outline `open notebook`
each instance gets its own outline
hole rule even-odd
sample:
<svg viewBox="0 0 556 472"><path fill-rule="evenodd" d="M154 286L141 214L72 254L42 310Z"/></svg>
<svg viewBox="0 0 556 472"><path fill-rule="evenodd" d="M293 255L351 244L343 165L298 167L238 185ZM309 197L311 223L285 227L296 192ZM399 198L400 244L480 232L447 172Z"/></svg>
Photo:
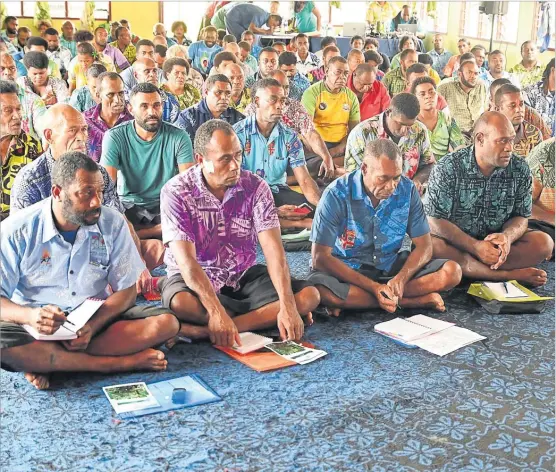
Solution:
<svg viewBox="0 0 556 472"><path fill-rule="evenodd" d="M413 341L454 326L454 323L439 320L423 315L416 315L407 319L401 318L396 318L392 320L375 325L374 330L378 333L410 345Z"/></svg>

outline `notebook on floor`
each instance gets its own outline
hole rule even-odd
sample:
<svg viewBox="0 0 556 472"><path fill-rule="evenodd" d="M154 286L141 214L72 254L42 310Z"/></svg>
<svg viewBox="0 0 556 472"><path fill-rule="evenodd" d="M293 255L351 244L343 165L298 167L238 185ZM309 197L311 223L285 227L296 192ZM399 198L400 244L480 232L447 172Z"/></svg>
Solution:
<svg viewBox="0 0 556 472"><path fill-rule="evenodd" d="M409 318L396 318L392 320L375 325L374 330L378 333L406 344L411 344L416 340L454 326L454 323L450 323L423 315L416 315Z"/></svg>

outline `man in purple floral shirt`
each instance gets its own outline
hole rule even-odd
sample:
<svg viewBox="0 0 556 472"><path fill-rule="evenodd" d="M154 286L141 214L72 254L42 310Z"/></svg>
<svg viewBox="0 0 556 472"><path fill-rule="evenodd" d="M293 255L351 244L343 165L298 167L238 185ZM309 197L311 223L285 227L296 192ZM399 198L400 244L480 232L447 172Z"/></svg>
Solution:
<svg viewBox="0 0 556 472"><path fill-rule="evenodd" d="M242 150L240 142L231 125L221 120L211 120L200 126L196 133L194 149L198 165L170 180L163 188L161 194L161 211L163 242L168 247L165 258L168 276L159 281L163 306L171 307L181 321L180 335L195 339L209 338L216 345L231 347L236 342L240 344L239 332L249 331L278 326L283 339L297 340L302 337L304 329L300 313L311 319L310 313L320 302L318 291L304 282L291 279L280 236L280 227L271 190L264 180L249 172L241 170ZM268 266L256 264L256 250L257 240L262 247Z"/></svg>
<svg viewBox="0 0 556 472"><path fill-rule="evenodd" d="M88 154L97 164L100 160L102 148L102 143L105 132L119 124L134 119L126 107L124 92L124 84L121 78L117 73L111 72L104 72L97 79L97 93L100 99L100 103L84 113L89 133L87 143L87 148Z"/></svg>

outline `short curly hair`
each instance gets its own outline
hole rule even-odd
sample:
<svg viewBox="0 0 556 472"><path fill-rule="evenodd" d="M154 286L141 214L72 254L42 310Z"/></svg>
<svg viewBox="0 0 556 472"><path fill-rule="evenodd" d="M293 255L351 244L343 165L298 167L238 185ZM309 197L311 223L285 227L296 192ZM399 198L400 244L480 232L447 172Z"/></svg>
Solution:
<svg viewBox="0 0 556 472"><path fill-rule="evenodd" d="M184 30L184 34L187 33L187 26L184 21L178 20L180 21L174 21L171 26L171 32L175 34L175 30L181 26Z"/></svg>

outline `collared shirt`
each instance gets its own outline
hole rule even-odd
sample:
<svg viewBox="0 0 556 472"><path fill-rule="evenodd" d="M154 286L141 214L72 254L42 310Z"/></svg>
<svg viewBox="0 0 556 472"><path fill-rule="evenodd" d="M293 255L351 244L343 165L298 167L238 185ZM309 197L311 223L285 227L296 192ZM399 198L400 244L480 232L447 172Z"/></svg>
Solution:
<svg viewBox="0 0 556 472"><path fill-rule="evenodd" d="M532 149L543 141L541 131L536 127L528 123L524 122L519 126L514 143L513 152L522 157L527 158Z"/></svg>
<svg viewBox="0 0 556 472"><path fill-rule="evenodd" d="M370 265L380 270L389 271L396 260L406 233L412 238L420 237L430 232L429 227L418 192L412 182L403 176L393 194L374 207L364 188L361 170L356 170L332 182L325 190L318 204L312 226L310 241L332 248L332 255L340 259L352 268L357 269L364 265Z"/></svg>
<svg viewBox="0 0 556 472"><path fill-rule="evenodd" d="M52 198L47 199L8 218L2 223L1 254L2 296L17 304L30 306L57 305L63 310L72 310L91 297L105 299L112 293L132 287L145 267L136 248L123 216L112 209L103 206L97 224L79 228L73 245L64 240L56 227L52 213Z"/></svg>
<svg viewBox="0 0 556 472"><path fill-rule="evenodd" d="M88 156L96 162L100 161L102 150L102 144L105 132L111 129L100 116L102 109L102 104L98 104L84 113L85 120L88 126L88 135L87 146ZM114 126L133 119L133 117L125 106L123 110Z"/></svg>
<svg viewBox="0 0 556 472"><path fill-rule="evenodd" d="M363 96L360 102L360 110L361 120L365 120L384 112L388 107L390 103L390 97L384 85L380 81L375 80L369 91L363 94ZM348 78L347 87L357 95L355 87L353 83L353 74L350 74Z"/></svg>
<svg viewBox="0 0 556 472"><path fill-rule="evenodd" d="M9 50L7 52L11 55L18 52L18 50L15 45L13 41L17 41L17 36L13 38L8 37L7 32L7 30L3 29L4 30L0 30L0 37L5 43L8 49Z"/></svg>
<svg viewBox="0 0 556 472"><path fill-rule="evenodd" d="M283 110L281 121L284 125L296 131L297 135L307 137L311 132L316 131L311 117L307 113L304 107L298 101L287 98ZM246 117L256 114L256 108L254 103L250 103L246 108L244 113Z"/></svg>
<svg viewBox="0 0 556 472"><path fill-rule="evenodd" d="M442 78L444 75L444 70L449 60L453 55L450 51L445 50L440 54L434 49L428 52L431 57L433 61L432 67Z"/></svg>
<svg viewBox="0 0 556 472"><path fill-rule="evenodd" d="M10 196L12 187L17 174L22 168L36 159L43 152L41 142L22 131L18 136L12 136L8 149L6 159L2 164L2 181L0 197L0 210L3 214L10 212Z"/></svg>
<svg viewBox="0 0 556 472"><path fill-rule="evenodd" d="M57 103L65 103L70 99L70 95L67 87L65 81L48 76L45 95L41 96L39 95L47 108ZM33 85L31 81L28 77L21 77L16 80L20 86L24 87L26 93L36 93Z"/></svg>
<svg viewBox="0 0 556 472"><path fill-rule="evenodd" d="M473 88L468 93L464 92L459 81L450 81L440 84L437 90L438 94L443 96L446 100L451 114L455 119L461 130L466 133L471 131L475 122L485 110L486 96L486 89L484 84L480 82Z"/></svg>
<svg viewBox="0 0 556 472"><path fill-rule="evenodd" d="M191 169L175 177L164 186L161 193L161 213L163 242L166 246L173 241L186 241L194 243L197 261L206 273L214 290L218 292L225 286L237 289L239 280L245 272L256 263L257 234L279 227L277 212L269 186L260 177L242 170L237 184L227 189L222 203L206 188L201 166L197 165ZM171 247L167 247L165 255L168 276L179 274L180 271Z"/></svg>
<svg viewBox="0 0 556 472"><path fill-rule="evenodd" d="M401 152L403 159L403 175L411 179L413 178L421 166L435 163L435 159L431 149L428 130L422 123L417 121L409 128L406 136L400 138L397 144ZM345 168L348 172L360 167L363 160L365 147L369 143L377 139L392 139L385 128L386 112L362 122L353 129L348 137L345 158Z"/></svg>
<svg viewBox="0 0 556 472"><path fill-rule="evenodd" d="M130 67L130 63L118 48L111 45L108 43L102 53L106 56L112 59L112 61L116 67L116 70L118 73Z"/></svg>
<svg viewBox="0 0 556 472"><path fill-rule="evenodd" d="M52 183L51 178L52 169L54 162L50 148L44 153L35 160L35 161L21 169L16 177L12 187L11 196L11 213L30 206L51 196ZM103 178L104 186L103 199L102 204L123 213L124 209L118 197L114 183L104 168L105 167L98 166Z"/></svg>
<svg viewBox="0 0 556 472"><path fill-rule="evenodd" d="M243 147L243 155L242 168L254 173L265 180L276 193L279 185L286 185L286 172L288 165L293 169L306 165L303 146L295 131L285 126L280 122L275 125L269 137L264 137L259 131L256 120L256 116L252 115L234 125L234 129Z"/></svg>
<svg viewBox="0 0 556 472"><path fill-rule="evenodd" d="M435 127L432 131L428 129L432 152L437 162L443 157L457 147L467 144L466 140L460 130L454 118L450 116L449 112L446 110L440 111L439 109L437 122Z"/></svg>
<svg viewBox="0 0 556 472"><path fill-rule="evenodd" d="M485 84L488 90L495 79L492 75L489 70L481 68L483 69L479 76L479 77ZM521 89L521 84L518 77L504 70L501 78L504 78L510 80L512 84Z"/></svg>
<svg viewBox="0 0 556 472"><path fill-rule="evenodd" d="M527 162L534 178L540 182L543 188L542 192L536 203L540 205L545 210L554 213L555 209L555 191L556 183L555 174L556 138L551 138L535 147L530 153L527 158Z"/></svg>
<svg viewBox="0 0 556 472"><path fill-rule="evenodd" d="M528 70L524 67L521 62L511 68L509 72L517 77L520 82L522 87L525 87L533 84L541 80L544 70L545 66L544 66L538 62L536 64L532 69Z"/></svg>
<svg viewBox="0 0 556 472"><path fill-rule="evenodd" d="M62 34L62 36L60 36L60 45L70 51L72 58L76 56L77 54L76 48L77 46L75 41L73 40L70 41L65 39Z"/></svg>
<svg viewBox="0 0 556 472"><path fill-rule="evenodd" d="M59 69L69 70L70 64L72 58L72 54L70 50L65 47L61 46L55 51L47 51L47 56L56 63Z"/></svg>
<svg viewBox="0 0 556 472"><path fill-rule="evenodd" d="M171 92L166 84L161 85L160 89L175 97L178 101L180 112L198 103L201 99L201 95L199 91L193 86L185 82L184 86L184 90L182 94L176 95Z"/></svg>
<svg viewBox="0 0 556 472"><path fill-rule="evenodd" d="M469 146L445 156L432 170L425 199L425 210L428 216L449 221L474 238L480 240L484 239L488 234L501 232L503 226L510 218L517 217L527 218L531 215L532 203L532 180L531 173L524 159L513 155L507 168L497 168L490 177L484 176L477 165L474 146Z"/></svg>
<svg viewBox="0 0 556 472"><path fill-rule="evenodd" d="M114 48L119 50L123 55L130 65L131 65L135 62L136 58L136 47L131 43L122 51L119 49L117 40L112 42L109 45Z"/></svg>
<svg viewBox="0 0 556 472"><path fill-rule="evenodd" d="M297 64L297 69L298 73L305 75L309 72L316 68L320 67L320 61L318 57L313 53L309 51L307 56L305 60L301 59L298 52L296 52Z"/></svg>
<svg viewBox="0 0 556 472"><path fill-rule="evenodd" d="M555 113L556 115L556 106L555 91L549 92L545 95L543 87L543 82L540 81L535 84L529 86L524 89L527 104L536 110L541 116L551 131L551 136L555 136L556 120Z"/></svg>
<svg viewBox="0 0 556 472"><path fill-rule="evenodd" d="M84 112L97 105L97 104L92 97L88 86L84 86L74 90L69 100L69 104L77 110L81 112Z"/></svg>
<svg viewBox="0 0 556 472"><path fill-rule="evenodd" d="M234 101L232 97L230 100L230 106L241 113L247 116L245 112L246 108L252 103L251 96L251 92L249 88L245 88L242 93L238 101Z"/></svg>
<svg viewBox="0 0 556 472"><path fill-rule="evenodd" d="M320 81L308 88L303 95L302 104L308 113L313 119L316 129L326 143L338 143L348 135L348 122L360 122L360 117L359 102L354 93L348 87L343 87L339 93L331 93L326 86L324 82Z"/></svg>
<svg viewBox="0 0 556 472"><path fill-rule="evenodd" d="M290 82L288 97L294 100L301 101L304 93L295 83L292 79ZM254 84L254 83L263 78L259 70L258 70L251 76L246 78L245 83L245 88L251 88Z"/></svg>
<svg viewBox="0 0 556 472"><path fill-rule="evenodd" d="M250 53L246 58L244 62L244 64L245 64L250 67L253 71L257 71L258 69L258 64L256 59Z"/></svg>
<svg viewBox="0 0 556 472"><path fill-rule="evenodd" d="M389 94L392 98L396 95L405 91L406 85L406 78L403 76L401 68L397 68L385 74L381 82L387 89Z"/></svg>
<svg viewBox="0 0 556 472"><path fill-rule="evenodd" d="M100 164L105 167L109 166L117 169L117 182L118 192L126 209L136 206L149 210L158 209L160 201L160 192L164 184L177 174L180 165L194 162L193 156L192 141L186 133L169 123L162 121L156 134L151 141L144 141L137 133L134 120L121 123L105 132L102 145L102 152Z"/></svg>
<svg viewBox="0 0 556 472"><path fill-rule="evenodd" d="M181 112L178 119L175 124L178 127L186 131L190 137L192 141L194 141L195 133L200 126L207 121L214 119L213 115L209 109L205 98L197 104ZM220 119L225 121L232 125L245 118L243 114L229 106L219 118Z"/></svg>
<svg viewBox="0 0 556 472"><path fill-rule="evenodd" d="M177 98L171 93L159 88L163 104L163 120L170 123L174 123L178 120L180 112L180 106Z"/></svg>
<svg viewBox="0 0 556 472"><path fill-rule="evenodd" d="M22 107L22 130L34 138L40 141L41 137L37 129L40 120L47 110L43 100L36 94L28 91L16 82L17 89L18 93L17 94Z"/></svg>

